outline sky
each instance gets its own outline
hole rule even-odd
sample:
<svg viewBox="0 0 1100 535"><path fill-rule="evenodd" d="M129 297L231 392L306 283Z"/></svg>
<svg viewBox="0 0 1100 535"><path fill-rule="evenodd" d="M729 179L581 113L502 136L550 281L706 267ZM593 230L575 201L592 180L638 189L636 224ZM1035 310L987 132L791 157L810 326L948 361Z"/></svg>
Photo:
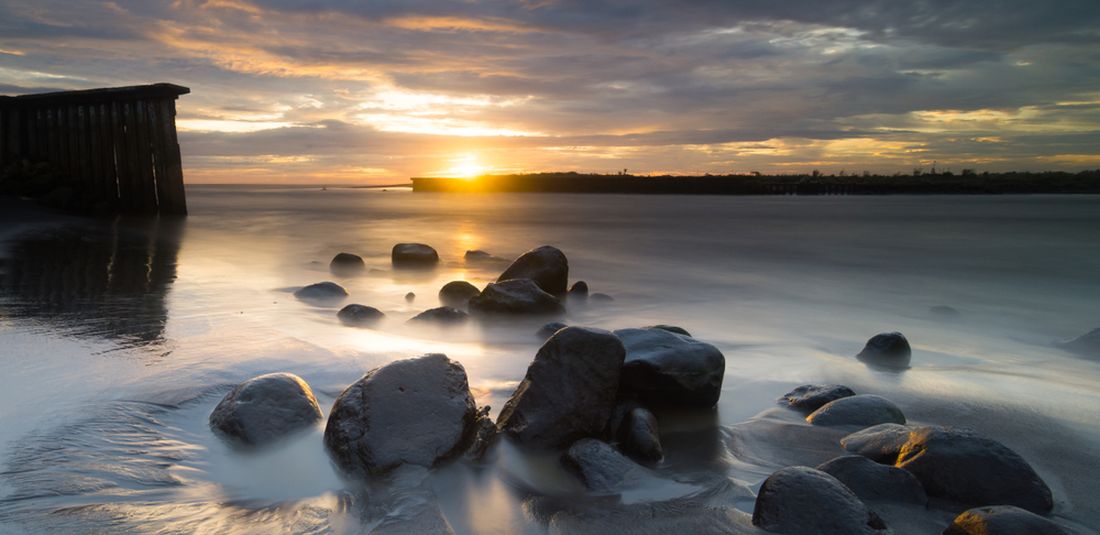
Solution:
<svg viewBox="0 0 1100 535"><path fill-rule="evenodd" d="M423 0L157 0L0 0L0 94L169 82L192 88L177 104L185 176L188 183L401 183L409 177L552 171L652 174L854 172L910 173L914 170L1079 170L1100 168L1100 1L1094 0L834 0L743 1L739 0L624 1L620 0L431 1Z"/></svg>

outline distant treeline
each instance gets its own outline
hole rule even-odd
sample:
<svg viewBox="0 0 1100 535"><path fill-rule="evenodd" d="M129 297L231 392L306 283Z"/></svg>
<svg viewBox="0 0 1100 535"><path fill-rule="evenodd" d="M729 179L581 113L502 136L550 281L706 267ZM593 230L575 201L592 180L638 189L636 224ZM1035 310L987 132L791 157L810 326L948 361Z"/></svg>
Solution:
<svg viewBox="0 0 1100 535"><path fill-rule="evenodd" d="M825 175L817 173L804 175L764 175L640 176L625 174L584 174L572 172L499 175L486 175L470 179L450 178L412 178L414 191L459 192L620 193L667 194L772 195L915 194L1024 194L1053 193L1100 194L1100 170L1089 170L1076 173L1060 172L1032 172L978 173L968 170L961 173L915 173L911 175L878 175L866 173L857 175Z"/></svg>

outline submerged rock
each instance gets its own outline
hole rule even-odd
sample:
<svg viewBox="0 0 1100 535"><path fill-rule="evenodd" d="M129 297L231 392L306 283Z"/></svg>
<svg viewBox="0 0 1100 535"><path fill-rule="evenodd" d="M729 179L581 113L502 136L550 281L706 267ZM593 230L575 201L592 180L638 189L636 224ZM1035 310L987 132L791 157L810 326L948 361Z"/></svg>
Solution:
<svg viewBox="0 0 1100 535"><path fill-rule="evenodd" d="M922 427L911 431L898 456L896 466L914 474L929 495L967 504L988 504L1013 505L1038 513L1047 513L1053 508L1051 490L1029 464L1018 454L999 442L966 430L937 427Z"/></svg>
<svg viewBox="0 0 1100 535"><path fill-rule="evenodd" d="M654 325L643 327L643 329L659 329L664 330L685 336L691 336L691 334L685 329L681 327L673 325L661 324Z"/></svg>
<svg viewBox="0 0 1100 535"><path fill-rule="evenodd" d="M536 333L536 336L541 339L544 340L548 338L558 331L568 326L568 325L563 322L552 322L544 324Z"/></svg>
<svg viewBox="0 0 1100 535"><path fill-rule="evenodd" d="M645 463L655 463L663 458L663 450L661 445L657 418L647 409L640 406L635 406L626 410L618 426L615 437L624 453Z"/></svg>
<svg viewBox="0 0 1100 535"><path fill-rule="evenodd" d="M410 303L414 301L416 297L416 294L412 292L408 292L405 296L405 300Z"/></svg>
<svg viewBox="0 0 1100 535"><path fill-rule="evenodd" d="M917 429L894 423L886 423L870 427L843 437L840 441L842 447L848 452L866 457L876 462L893 465L896 461L902 447L908 440L910 432Z"/></svg>
<svg viewBox="0 0 1100 535"><path fill-rule="evenodd" d="M467 262L479 262L500 260L498 258L483 250L467 250L464 255L464 260Z"/></svg>
<svg viewBox="0 0 1100 535"><path fill-rule="evenodd" d="M391 263L396 268L422 268L433 267L439 263L439 257L437 251L429 245L417 243L398 243L391 249Z"/></svg>
<svg viewBox="0 0 1100 535"><path fill-rule="evenodd" d="M906 424L906 418L900 409L892 402L885 398L876 395L862 394L842 398L829 402L806 417L807 421L813 425L830 426L872 426L885 423Z"/></svg>
<svg viewBox="0 0 1100 535"><path fill-rule="evenodd" d="M570 288L568 292L568 299L582 302L587 300L589 295L589 287L585 281L576 281Z"/></svg>
<svg viewBox="0 0 1100 535"><path fill-rule="evenodd" d="M383 473L405 463L428 467L460 451L477 416L475 405L463 366L441 354L429 354L421 357L397 361L373 370L343 391L334 403L324 434L324 442L335 465L345 473L361 476Z"/></svg>
<svg viewBox="0 0 1100 535"><path fill-rule="evenodd" d="M421 323L433 323L442 326L452 326L464 324L468 321L469 315L464 311L448 306L443 306L424 311L411 318L408 322Z"/></svg>
<svg viewBox="0 0 1100 535"><path fill-rule="evenodd" d="M544 291L553 296L563 296L566 292L568 277L568 262L566 256L557 248L546 245L532 250L525 253L515 260L498 278L498 283L514 279L530 279Z"/></svg>
<svg viewBox="0 0 1100 535"><path fill-rule="evenodd" d="M336 255L331 261L329 267L331 272L335 274L353 274L362 272L367 269L363 260L360 256L349 253L341 252Z"/></svg>
<svg viewBox="0 0 1100 535"><path fill-rule="evenodd" d="M577 476L589 490L602 493L612 493L643 486L658 479L652 472L627 458L605 442L590 438L584 438L572 444L562 458L563 465Z"/></svg>
<svg viewBox="0 0 1100 535"><path fill-rule="evenodd" d="M484 315L553 315L560 314L565 311L556 298L540 289L534 282L528 279L514 279L487 285L480 295L472 297L469 301L468 305L471 312Z"/></svg>
<svg viewBox="0 0 1100 535"><path fill-rule="evenodd" d="M458 308L465 308L469 299L482 293L474 285L466 281L451 281L443 286L440 290L438 296L440 300L444 305Z"/></svg>
<svg viewBox="0 0 1100 535"><path fill-rule="evenodd" d="M914 475L905 470L881 464L860 455L848 455L838 457L819 465L817 469L835 477L862 499L914 503L921 505L927 504L928 498L921 484Z"/></svg>
<svg viewBox="0 0 1100 535"><path fill-rule="evenodd" d="M341 309L337 314L338 319L345 325L359 327L368 327L376 324L384 318L385 314L376 308L359 304L349 304Z"/></svg>
<svg viewBox="0 0 1100 535"><path fill-rule="evenodd" d="M1080 354L1085 356L1100 357L1100 327L1075 338L1056 343L1056 345L1064 350Z"/></svg>
<svg viewBox="0 0 1100 535"><path fill-rule="evenodd" d="M881 535L888 532L884 522L863 503L856 495L833 476L808 467L796 466L780 469L767 478L762 485L756 500L752 520L753 524L769 532L792 534L839 535L872 534Z"/></svg>
<svg viewBox="0 0 1100 535"><path fill-rule="evenodd" d="M255 377L236 386L218 404L209 417L209 424L215 432L235 446L250 447L267 445L296 432L309 428L322 419L322 412L308 384L296 375L288 373L273 373Z"/></svg>
<svg viewBox="0 0 1100 535"><path fill-rule="evenodd" d="M500 430L514 440L524 445L548 448L564 447L581 438L596 436L603 430L609 419L618 390L625 352L622 342L611 333L603 330L577 327L566 327L549 338L538 351L523 380L501 411L497 423Z"/></svg>
<svg viewBox="0 0 1100 535"><path fill-rule="evenodd" d="M333 282L325 281L306 286L294 292L294 296L299 299L307 301L332 301L344 299L348 296L348 292L341 286Z"/></svg>
<svg viewBox="0 0 1100 535"><path fill-rule="evenodd" d="M1050 520L1020 508L1009 505L1000 505L970 509L957 516L949 527L944 531L942 535L1068 535L1068 532Z"/></svg>
<svg viewBox="0 0 1100 535"><path fill-rule="evenodd" d="M812 412L820 408L824 405L835 400L856 395L849 387L841 385L828 385L808 384L799 386L783 395L779 401L794 409L806 412Z"/></svg>
<svg viewBox="0 0 1100 535"><path fill-rule="evenodd" d="M868 341L857 357L861 361L871 365L894 369L904 369L910 367L911 355L911 348L905 336L899 332L877 334Z"/></svg>
<svg viewBox="0 0 1100 535"><path fill-rule="evenodd" d="M715 405L720 397L725 365L725 357L715 346L662 329L622 329L615 332L626 348L627 355L622 372L622 394L624 398L638 399L651 406L684 406L710 408Z"/></svg>

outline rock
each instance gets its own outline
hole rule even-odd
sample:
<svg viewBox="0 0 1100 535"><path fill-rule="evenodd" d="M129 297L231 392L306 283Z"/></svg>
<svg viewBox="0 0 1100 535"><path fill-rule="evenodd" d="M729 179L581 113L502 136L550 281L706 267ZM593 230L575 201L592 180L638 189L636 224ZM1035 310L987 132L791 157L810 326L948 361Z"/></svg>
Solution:
<svg viewBox="0 0 1100 535"><path fill-rule="evenodd" d="M601 303L606 303L614 301L614 298L604 293L592 293L589 297L590 301Z"/></svg>
<svg viewBox="0 0 1100 535"><path fill-rule="evenodd" d="M627 357L622 369L622 397L639 399L650 406L684 406L710 408L719 400L724 373L725 359L722 353L714 346L692 338L660 329L623 329L614 332L622 341L627 351Z"/></svg>
<svg viewBox="0 0 1100 535"><path fill-rule="evenodd" d="M342 286L333 282L326 281L313 284L304 287L294 292L294 296L299 299L307 301L332 301L341 300L347 297L348 293Z"/></svg>
<svg viewBox="0 0 1100 535"><path fill-rule="evenodd" d="M322 412L308 384L296 375L288 373L272 373L253 378L238 385L227 394L215 408L209 418L209 424L214 431L234 446L245 447L265 446L289 435L313 426L322 419Z"/></svg>
<svg viewBox="0 0 1100 535"><path fill-rule="evenodd" d="M876 515L850 490L834 477L818 470L802 466L796 466L780 469L767 478L760 488L753 511L752 523L766 531L778 533L828 535L883 534L888 532L882 520Z"/></svg>
<svg viewBox="0 0 1100 535"><path fill-rule="evenodd" d="M618 428L615 437L624 453L644 463L654 463L661 460L663 456L663 450L661 445L657 419L647 408L637 406L627 410Z"/></svg>
<svg viewBox="0 0 1100 535"><path fill-rule="evenodd" d="M363 260L360 256L349 253L341 252L336 255L330 262L330 271L335 274L353 274L362 272L367 269Z"/></svg>
<svg viewBox="0 0 1100 535"><path fill-rule="evenodd" d="M561 296L565 294L568 280L568 262L566 256L557 248L550 246L542 246L525 253L515 260L498 278L498 283L514 279L530 279L544 291L553 296Z"/></svg>
<svg viewBox="0 0 1100 535"><path fill-rule="evenodd" d="M901 410L892 402L885 398L876 395L862 394L841 398L827 403L806 417L807 421L813 425L830 426L858 426L867 427L885 423L906 424L906 419Z"/></svg>
<svg viewBox="0 0 1100 535"><path fill-rule="evenodd" d="M568 291L568 299L582 302L587 300L589 295L589 289L587 283L584 281L576 281Z"/></svg>
<svg viewBox="0 0 1100 535"><path fill-rule="evenodd" d="M443 306L424 311L411 318L408 322L416 322L433 323L442 326L452 326L464 324L468 321L469 315L465 312L449 306Z"/></svg>
<svg viewBox="0 0 1100 535"><path fill-rule="evenodd" d="M380 524L370 531L368 535L455 535L455 531L444 516L438 505L434 503L414 505L410 511L403 511L386 516Z"/></svg>
<svg viewBox="0 0 1100 535"><path fill-rule="evenodd" d="M475 461L480 461L485 455L490 447L495 443L498 436L496 425L489 416L491 406L485 406L478 409L476 419L473 425L472 439L465 453L465 458Z"/></svg>
<svg viewBox="0 0 1100 535"><path fill-rule="evenodd" d="M1100 327L1075 338L1059 342L1056 345L1064 350L1080 354L1085 356L1100 357Z"/></svg>
<svg viewBox="0 0 1100 535"><path fill-rule="evenodd" d="M347 326L364 327L376 324L384 318L385 314L376 308L359 304L349 304L341 309L337 314L338 319Z"/></svg>
<svg viewBox="0 0 1100 535"><path fill-rule="evenodd" d="M543 325L536 333L537 337L543 340L547 339L559 330L568 326L563 322L551 322Z"/></svg>
<svg viewBox="0 0 1100 535"><path fill-rule="evenodd" d="M416 294L412 292L408 292L405 296L405 300L410 303L414 301L416 297Z"/></svg>
<svg viewBox="0 0 1100 535"><path fill-rule="evenodd" d="M870 427L843 437L840 441L841 446L848 452L866 457L876 462L893 465L896 461L902 447L908 440L909 435L913 428L893 423L886 423Z"/></svg>
<svg viewBox="0 0 1100 535"><path fill-rule="evenodd" d="M499 429L520 444L546 448L564 447L582 438L598 435L607 424L618 391L625 353L622 342L611 333L603 330L577 327L566 327L549 338L538 351L523 380L501 411L497 423Z"/></svg>
<svg viewBox="0 0 1100 535"><path fill-rule="evenodd" d="M691 336L691 334L685 329L681 327L672 325L660 324L643 327L643 329L659 329L664 330L685 336Z"/></svg>
<svg viewBox="0 0 1100 535"><path fill-rule="evenodd" d="M468 302L468 306L471 312L486 315L554 315L563 313L563 308L556 298L540 289L534 282L528 279L514 279L487 285L480 295L472 297Z"/></svg>
<svg viewBox="0 0 1100 535"><path fill-rule="evenodd" d="M859 455L848 455L838 457L819 465L817 469L835 477L862 499L914 503L925 506L928 502L928 498L920 482L912 474L905 470L881 464Z"/></svg>
<svg viewBox="0 0 1100 535"><path fill-rule="evenodd" d="M949 527L944 531L942 535L1069 535L1066 531L1052 521L1020 508L1008 505L1000 505L970 509L957 516Z"/></svg>
<svg viewBox="0 0 1100 535"><path fill-rule="evenodd" d="M904 369L910 367L911 355L911 348L906 338L899 332L892 332L879 334L869 339L865 346L857 356L860 361L872 365L895 369Z"/></svg>
<svg viewBox="0 0 1100 535"><path fill-rule="evenodd" d="M897 458L896 466L907 470L915 475L929 495L967 504L986 504L1013 505L1037 513L1048 513L1053 507L1051 491L1042 479L1020 455L997 441L966 430L937 427L922 427L911 431Z"/></svg>
<svg viewBox="0 0 1100 535"><path fill-rule="evenodd" d="M398 243L392 248L391 255L391 263L396 268L427 268L436 266L439 261L439 256L435 249L425 244L415 243Z"/></svg>
<svg viewBox="0 0 1100 535"><path fill-rule="evenodd" d="M658 479L652 472L627 458L603 441L590 438L584 438L572 444L562 458L562 464L579 478L589 490L602 493L613 493L644 486Z"/></svg>
<svg viewBox="0 0 1100 535"><path fill-rule="evenodd" d="M478 262L498 260L498 258L485 251L481 250L467 250L464 255L464 260L467 262Z"/></svg>
<svg viewBox="0 0 1100 535"><path fill-rule="evenodd" d="M342 392L333 405L324 434L324 443L335 465L345 473L360 476L384 473L405 463L429 467L461 450L477 416L474 400L469 390L466 374L462 365L441 354L432 354L393 362L369 372Z"/></svg>
<svg viewBox="0 0 1100 535"><path fill-rule="evenodd" d="M779 401L794 409L806 412L813 412L829 402L846 397L854 396L855 392L845 385L822 385L808 384L799 386L784 395Z"/></svg>
<svg viewBox="0 0 1100 535"><path fill-rule="evenodd" d="M444 285L440 290L438 296L443 305L459 308L465 308L469 299L482 293L474 285L466 281L453 281Z"/></svg>
<svg viewBox="0 0 1100 535"><path fill-rule="evenodd" d="M929 308L929 315L942 319L949 319L958 317L961 313L953 307L942 305L937 305Z"/></svg>

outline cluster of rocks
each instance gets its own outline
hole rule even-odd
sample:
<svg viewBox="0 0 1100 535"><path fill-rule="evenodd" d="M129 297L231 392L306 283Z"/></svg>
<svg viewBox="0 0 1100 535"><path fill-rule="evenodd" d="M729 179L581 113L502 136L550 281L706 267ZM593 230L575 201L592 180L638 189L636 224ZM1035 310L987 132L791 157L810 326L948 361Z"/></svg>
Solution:
<svg viewBox="0 0 1100 535"><path fill-rule="evenodd" d="M804 414L811 425L845 426L854 431L840 439L840 445L848 454L826 461L815 468L800 466L783 468L767 478L757 495L752 522L765 530L778 533L888 533L885 521L872 510L875 503L888 502L930 506L930 496L950 508L974 507L960 514L946 530L944 535L1014 534L1018 533L1057 534L1065 533L1057 524L1043 516L1053 511L1051 489L1022 457L1002 443L969 430L936 426L910 426L898 406L879 396L857 393L843 385L801 385L781 397L780 402Z"/></svg>

